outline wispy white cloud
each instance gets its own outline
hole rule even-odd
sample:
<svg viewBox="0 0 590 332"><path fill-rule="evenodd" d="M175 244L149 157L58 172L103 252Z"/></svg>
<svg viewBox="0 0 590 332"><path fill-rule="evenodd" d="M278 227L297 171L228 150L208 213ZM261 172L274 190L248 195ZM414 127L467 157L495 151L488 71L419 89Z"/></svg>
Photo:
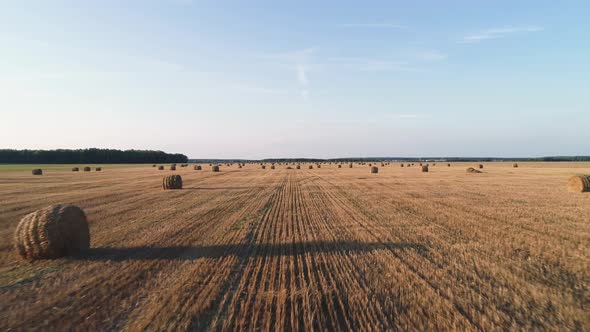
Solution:
<svg viewBox="0 0 590 332"><path fill-rule="evenodd" d="M302 98L306 102L310 100L310 90L309 88L310 82L308 74L309 69L312 65L312 58L315 52L315 48L308 48L304 49L288 52L258 55L259 57L268 61L273 62L290 70L294 69L295 78L300 90L299 92Z"/></svg>
<svg viewBox="0 0 590 332"><path fill-rule="evenodd" d="M459 43L478 43L485 40L496 39L504 37L511 34L520 33L529 33L543 31L543 27L533 26L529 26L527 27L508 27L494 28L483 30L477 33L465 36Z"/></svg>
<svg viewBox="0 0 590 332"><path fill-rule="evenodd" d="M346 23L344 24L340 24L338 25L342 27L353 28L381 28L400 29L407 29L408 27L403 25L391 23Z"/></svg>
<svg viewBox="0 0 590 332"><path fill-rule="evenodd" d="M297 79L300 85L305 86L307 86L309 82L307 77L306 70L305 66L302 64L297 64L296 69L297 75Z"/></svg>
<svg viewBox="0 0 590 332"><path fill-rule="evenodd" d="M444 60L448 57L447 54L437 51L431 50L433 51L429 51L419 52L417 55L418 58L425 61L440 61Z"/></svg>

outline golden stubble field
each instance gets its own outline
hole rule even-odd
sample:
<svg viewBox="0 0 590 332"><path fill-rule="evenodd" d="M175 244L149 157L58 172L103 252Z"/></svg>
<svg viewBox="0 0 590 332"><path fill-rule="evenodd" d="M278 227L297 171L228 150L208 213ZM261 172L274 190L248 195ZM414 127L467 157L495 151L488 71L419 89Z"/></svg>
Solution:
<svg viewBox="0 0 590 332"><path fill-rule="evenodd" d="M101 172L47 172L42 176L32 176L29 171L0 173L0 330L220 330L252 329L271 330L492 330L519 329L586 330L590 327L590 193L568 193L565 182L572 174L590 174L590 163L520 163L517 169L510 163L486 163L482 174L466 174L467 163L440 164L421 174L417 166L400 168L395 162L370 175L368 166L307 168L287 170L285 165L263 170L257 165L222 167L220 173L213 173L206 164L200 172L190 167L161 171L148 167L105 169ZM13 248L13 233L20 218L34 210L55 203L76 204L85 210L90 224L92 250L74 257L30 262L21 260ZM162 176L173 173L182 175L184 190L162 190Z"/></svg>

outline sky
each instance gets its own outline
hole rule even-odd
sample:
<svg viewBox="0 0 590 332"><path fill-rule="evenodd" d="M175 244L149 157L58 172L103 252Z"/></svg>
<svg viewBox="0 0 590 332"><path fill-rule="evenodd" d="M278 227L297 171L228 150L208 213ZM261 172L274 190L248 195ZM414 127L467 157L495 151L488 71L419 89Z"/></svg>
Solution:
<svg viewBox="0 0 590 332"><path fill-rule="evenodd" d="M149 149L186 154L189 158L356 157L387 156L530 157L556 155L590 155L590 1L199 1L195 0L125 1L0 1L0 148L30 149L85 148Z"/></svg>

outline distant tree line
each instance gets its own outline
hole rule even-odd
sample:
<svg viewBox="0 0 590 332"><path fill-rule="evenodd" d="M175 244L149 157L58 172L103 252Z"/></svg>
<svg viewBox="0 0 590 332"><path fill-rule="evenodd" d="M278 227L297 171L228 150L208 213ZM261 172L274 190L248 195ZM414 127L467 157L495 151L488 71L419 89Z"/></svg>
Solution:
<svg viewBox="0 0 590 332"><path fill-rule="evenodd" d="M72 150L68 149L46 150L28 150L0 149L0 163L29 164L105 164L128 163L186 163L188 160L187 156L180 154L171 154L160 151L144 150L123 150L90 148L92 149L82 149Z"/></svg>
<svg viewBox="0 0 590 332"><path fill-rule="evenodd" d="M549 162L576 161L590 161L590 156L548 156L546 157L524 158L523 157L509 158L485 157L362 157L340 158L325 159L311 158L273 158L256 160L250 159L190 159L190 162L201 163L217 163L240 162L291 162L372 162L381 161L404 162L440 161L457 162L479 162L526 161Z"/></svg>

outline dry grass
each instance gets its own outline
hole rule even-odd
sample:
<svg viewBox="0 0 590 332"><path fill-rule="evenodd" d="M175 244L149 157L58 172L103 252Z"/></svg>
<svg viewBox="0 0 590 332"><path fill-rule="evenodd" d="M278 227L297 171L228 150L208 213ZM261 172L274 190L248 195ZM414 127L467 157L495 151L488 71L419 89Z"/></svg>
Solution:
<svg viewBox="0 0 590 332"><path fill-rule="evenodd" d="M269 173L256 167L234 168L222 173L197 172L184 168L177 171L183 180L184 190L165 191L160 188L163 174L140 168L111 169L103 174L91 173L83 177L66 169L35 178L29 169L0 175L0 330L419 330L588 330L590 325L588 281L590 277L590 193L568 193L565 183L574 174L590 174L590 163L519 163L519 170L512 169L512 163L486 163L486 172L476 176L465 175L466 162L435 169L426 176L415 170L396 167L381 168L379 176L368 176L364 167L342 170L331 164L318 170L289 171L283 168ZM88 253L67 258L29 262L21 260L11 241L19 220L32 211L64 201L85 209L92 236L92 248Z"/></svg>

